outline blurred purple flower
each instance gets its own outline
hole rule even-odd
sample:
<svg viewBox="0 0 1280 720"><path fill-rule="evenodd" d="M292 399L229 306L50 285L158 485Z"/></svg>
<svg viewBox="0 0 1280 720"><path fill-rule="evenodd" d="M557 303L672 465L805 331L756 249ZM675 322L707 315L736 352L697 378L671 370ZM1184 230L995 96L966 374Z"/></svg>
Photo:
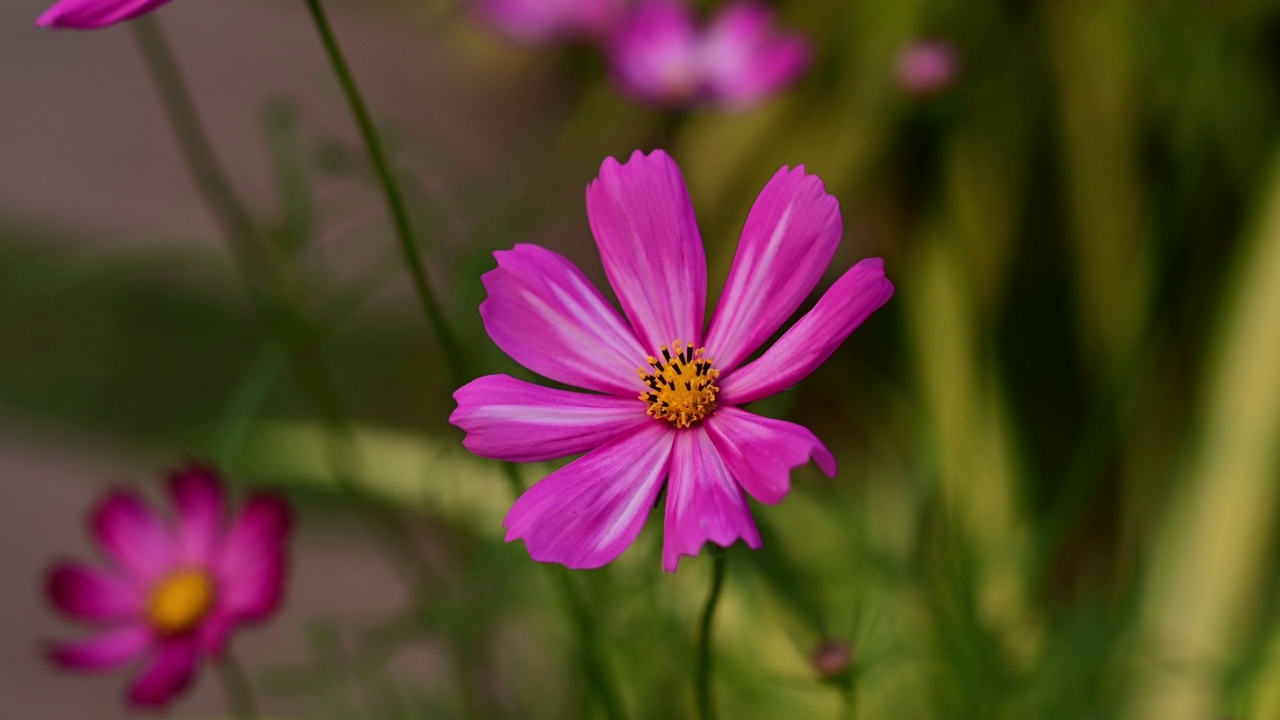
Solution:
<svg viewBox="0 0 1280 720"><path fill-rule="evenodd" d="M236 515L227 519L223 487L214 471L194 466L170 474L169 491L176 510L176 524L168 523L134 492L116 490L105 497L90 520L97 542L108 560L106 569L77 562L64 562L51 569L46 590L51 603L66 614L99 626L100 632L85 640L55 645L50 658L64 668L81 671L101 671L124 666L145 655L149 658L128 692L129 704L140 707L163 707L190 684L202 658L220 658L230 633L239 624L265 620L281 603L286 565L285 547L290 528L289 510L281 501L263 496L250 497Z"/></svg>
<svg viewBox="0 0 1280 720"><path fill-rule="evenodd" d="M152 11L166 4L172 0L61 0L39 17L36 24L43 27L89 30L98 29L122 22Z"/></svg>
<svg viewBox="0 0 1280 720"><path fill-rule="evenodd" d="M678 166L660 149L647 156L637 151L625 165L609 157L587 190L587 213L607 276L624 310L625 321L569 259L527 243L495 254L499 266L482 278L489 295L479 308L488 334L503 351L530 370L558 382L592 391L584 393L548 388L503 375L481 377L458 390L451 422L468 433L464 445L477 455L514 462L534 462L587 453L533 485L514 503L505 520L508 541L523 539L533 559L579 568L598 568L619 556L639 533L663 485L668 482L663 567L674 572L682 555L696 555L707 540L726 547L741 537L753 549L761 544L745 495L767 504L779 503L789 491L791 470L813 459L828 477L836 473L834 457L806 427L759 416L736 407L790 388L822 363L893 291L879 258L861 261L845 273L804 316L754 361L745 361L782 326L815 287L835 253L843 229L838 204L815 175L782 167L762 190L750 212L719 305L704 336L706 273L704 251L691 201Z"/></svg>
<svg viewBox="0 0 1280 720"><path fill-rule="evenodd" d="M768 7L752 0L733 3L711 19L705 28L699 28L691 8L678 0L645 0L619 27L611 37L609 51L614 74L624 91L639 101L677 108L703 101L739 110L763 101L795 81L811 63L810 43L798 34L782 32L774 26L774 16Z"/></svg>
<svg viewBox="0 0 1280 720"><path fill-rule="evenodd" d="M517 42L534 45L575 38L604 38L626 9L630 0L478 0L476 8L481 18Z"/></svg>
<svg viewBox="0 0 1280 720"><path fill-rule="evenodd" d="M922 40L913 43L902 49L897 57L896 72L898 83L906 92L916 95L923 95L936 92L945 88L953 82L959 71L960 60L956 48L945 40Z"/></svg>

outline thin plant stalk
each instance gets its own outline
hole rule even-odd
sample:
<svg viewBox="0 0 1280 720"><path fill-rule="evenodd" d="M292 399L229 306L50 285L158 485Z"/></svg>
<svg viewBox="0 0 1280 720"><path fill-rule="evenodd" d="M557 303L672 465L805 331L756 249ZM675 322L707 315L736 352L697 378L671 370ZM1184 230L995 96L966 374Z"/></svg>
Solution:
<svg viewBox="0 0 1280 720"><path fill-rule="evenodd" d="M340 487L355 498L363 497L358 482L361 465L358 445L331 378L331 374L312 327L295 301L285 269L238 196L212 147L172 51L156 19L144 15L130 24L190 173L208 209L219 226L253 300L273 330L285 341L301 392L324 425L323 442L326 458ZM396 512L384 512L382 524L397 541L404 540L416 573L425 570L425 561L420 557L407 521Z"/></svg>
<svg viewBox="0 0 1280 720"><path fill-rule="evenodd" d="M702 615L698 642L696 676L696 697L699 720L714 720L718 717L715 708L712 692L712 666L711 639L714 617L721 594L727 561L727 553L719 547L712 547L710 553L714 561L712 583Z"/></svg>
<svg viewBox="0 0 1280 720"><path fill-rule="evenodd" d="M422 308L437 337L455 386L461 386L469 379L458 343L436 298L424 269L419 247L403 194L392 170L381 140L362 95L339 44L320 0L305 0L335 75L342 89L363 140L368 158L373 168L389 210L402 253Z"/></svg>
<svg viewBox="0 0 1280 720"><path fill-rule="evenodd" d="M229 651L214 664L226 697L229 711L235 720L256 720L259 716L251 684L243 668Z"/></svg>
<svg viewBox="0 0 1280 720"><path fill-rule="evenodd" d="M580 665L580 671L603 708L605 716L611 720L624 720L627 716L600 646L595 618L588 603L584 599L567 571L560 568L551 568L555 574L557 588L574 625L578 647L577 658ZM515 497L519 497L525 489L516 464L503 462L504 473Z"/></svg>
<svg viewBox="0 0 1280 720"><path fill-rule="evenodd" d="M176 59L156 19L149 16L142 16L129 23L161 101L171 128L175 135L189 171L208 209L220 227L234 257L244 270L269 271L275 264L263 260L266 250L250 216L235 193L226 173L213 150L185 82L179 72ZM245 278L256 297L261 292L260 279L251 275Z"/></svg>
<svg viewBox="0 0 1280 720"><path fill-rule="evenodd" d="M840 720L857 720L858 714L858 690L856 678L850 678L844 689L844 694L842 706L840 712Z"/></svg>

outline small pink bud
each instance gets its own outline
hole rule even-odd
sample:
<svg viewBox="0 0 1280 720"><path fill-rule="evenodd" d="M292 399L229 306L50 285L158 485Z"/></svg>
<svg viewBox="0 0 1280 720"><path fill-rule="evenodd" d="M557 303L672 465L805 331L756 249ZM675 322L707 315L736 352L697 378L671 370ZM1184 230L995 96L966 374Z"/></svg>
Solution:
<svg viewBox="0 0 1280 720"><path fill-rule="evenodd" d="M835 679L845 674L850 670L856 659L856 654L851 644L843 640L829 639L822 642L814 651L811 656L811 664L820 677L824 679Z"/></svg>
<svg viewBox="0 0 1280 720"><path fill-rule="evenodd" d="M951 43L941 40L921 40L912 43L902 49L899 53L896 66L897 81L903 90L912 95L927 95L943 90L953 82L958 74L960 62L957 50Z"/></svg>

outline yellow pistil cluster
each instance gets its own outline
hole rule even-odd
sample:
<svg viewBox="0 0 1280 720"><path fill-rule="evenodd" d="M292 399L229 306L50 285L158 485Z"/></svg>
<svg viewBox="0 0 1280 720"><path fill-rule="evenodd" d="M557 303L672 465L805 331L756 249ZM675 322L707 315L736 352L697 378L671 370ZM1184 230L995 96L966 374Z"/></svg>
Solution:
<svg viewBox="0 0 1280 720"><path fill-rule="evenodd" d="M638 397L648 403L647 413L655 418L665 420L680 428L687 428L714 412L718 390L714 382L721 374L712 367L712 360L703 357L704 349L685 345L679 340L675 340L670 349L666 346L661 347L662 358L651 356L646 359L650 369L640 368L636 372L650 389Z"/></svg>
<svg viewBox="0 0 1280 720"><path fill-rule="evenodd" d="M179 635L193 630L212 608L215 595L215 586L208 574L199 569L185 569L173 573L160 580L150 591L146 607L146 617L149 624L160 633L167 635Z"/></svg>

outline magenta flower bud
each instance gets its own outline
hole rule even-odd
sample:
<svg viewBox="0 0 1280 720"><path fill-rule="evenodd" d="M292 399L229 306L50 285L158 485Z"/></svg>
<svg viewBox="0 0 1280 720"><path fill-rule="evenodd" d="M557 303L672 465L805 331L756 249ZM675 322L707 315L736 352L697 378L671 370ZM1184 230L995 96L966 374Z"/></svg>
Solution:
<svg viewBox="0 0 1280 720"><path fill-rule="evenodd" d="M511 39L526 45L536 45L578 38L604 40L626 9L630 0L478 0L476 10L480 18Z"/></svg>
<svg viewBox="0 0 1280 720"><path fill-rule="evenodd" d="M960 62L958 52L951 43L941 40L922 40L913 43L902 49L898 55L896 67L897 81L902 89L911 95L927 95L943 90L953 82L958 74Z"/></svg>
<svg viewBox="0 0 1280 720"><path fill-rule="evenodd" d="M625 93L639 101L669 107L681 107L703 102L740 110L762 102L796 81L809 65L812 51L806 38L776 29L771 9L751 0L732 3L701 27L688 6L676 0L646 0L619 27L610 40L609 53L615 79Z"/></svg>
<svg viewBox="0 0 1280 720"><path fill-rule="evenodd" d="M54 645L50 659L65 669L92 673L134 665L139 669L127 695L131 706L163 708L192 683L202 661L221 658L230 635L238 626L260 622L274 614L282 600L287 561L286 546L291 524L288 509L280 500L265 496L250 497L238 508L229 508L221 481L211 469L193 466L170 474L168 491L176 513L172 520L157 514L149 503L132 491L116 490L99 503L90 520L94 536L107 562L101 567L78 562L63 562L50 571L46 590L51 603L64 613L97 627L88 639Z"/></svg>
<svg viewBox="0 0 1280 720"><path fill-rule="evenodd" d="M167 4L170 0L61 0L39 17L36 24L42 27L88 30L99 29L143 15Z"/></svg>
<svg viewBox="0 0 1280 720"><path fill-rule="evenodd" d="M741 407L790 388L815 369L895 291L879 258L864 259L846 270L813 307L771 345L759 353L816 288L836 252L843 228L838 201L803 167L779 169L766 184L749 212L717 310L706 323L707 275L705 253L690 195L677 164L661 149L647 155L636 151L625 164L608 157L587 190L587 215L609 283L621 306L621 314L570 260L542 247L524 243L496 253L497 267L481 277L488 296L479 309L487 333L503 351L534 373L584 392L542 386L506 375L486 375L457 390L450 422L466 432L465 446L476 455L513 462L536 462L582 454L524 491L504 519L507 541L523 540L534 560L592 569L613 561L632 544L666 486L662 567L675 572L681 556L695 556L708 541L726 548L740 539L754 549L762 544L747 497L769 506L781 502L789 491L792 470L813 461L830 478L837 472L835 457L808 428L763 416Z"/></svg>
<svg viewBox="0 0 1280 720"><path fill-rule="evenodd" d="M851 644L844 640L828 639L818 646L811 655L811 664L819 676L824 679L833 679L845 675L852 667L855 660L855 653Z"/></svg>

